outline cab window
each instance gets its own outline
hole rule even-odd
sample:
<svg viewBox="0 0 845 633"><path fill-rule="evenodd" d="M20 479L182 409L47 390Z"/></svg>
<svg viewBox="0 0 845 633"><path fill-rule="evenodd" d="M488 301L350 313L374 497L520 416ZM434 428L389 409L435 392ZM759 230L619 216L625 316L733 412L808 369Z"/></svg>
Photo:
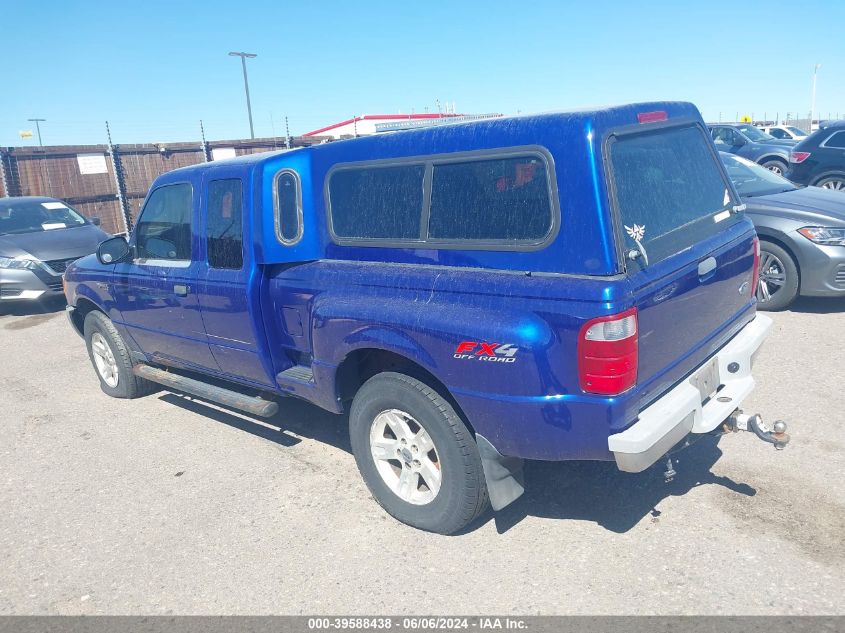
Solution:
<svg viewBox="0 0 845 633"><path fill-rule="evenodd" d="M191 246L192 188L189 182L160 186L151 192L143 209L135 230L138 258L179 261L190 261L192 256Z"/></svg>
<svg viewBox="0 0 845 633"><path fill-rule="evenodd" d="M738 135L733 129L724 127L713 128L712 134L715 144L722 144L730 146L735 146L738 142Z"/></svg>
<svg viewBox="0 0 845 633"><path fill-rule="evenodd" d="M222 179L208 182L207 221L207 240L208 263L211 268L240 270L243 264L242 197L242 183L240 179Z"/></svg>

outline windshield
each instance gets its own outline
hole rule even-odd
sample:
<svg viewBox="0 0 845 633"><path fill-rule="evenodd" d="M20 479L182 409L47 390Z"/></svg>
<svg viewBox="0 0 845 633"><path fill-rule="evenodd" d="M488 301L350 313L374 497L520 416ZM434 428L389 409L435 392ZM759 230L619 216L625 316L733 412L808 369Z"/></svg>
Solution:
<svg viewBox="0 0 845 633"><path fill-rule="evenodd" d="M68 228L87 224L85 218L62 202L57 201L21 200L0 200L0 235L36 232Z"/></svg>
<svg viewBox="0 0 845 633"><path fill-rule="evenodd" d="M702 240L712 236L738 220L741 216L730 211L733 204L727 183L705 136L700 128L691 126L665 129L616 137L609 147L615 193L615 205L619 215L621 236L624 241L625 258L629 266L635 261L640 267L653 264L679 252Z"/></svg>
<svg viewBox="0 0 845 633"><path fill-rule="evenodd" d="M792 126L785 126L784 130L785 129L792 133L795 137L805 137L809 135L806 132L796 127Z"/></svg>
<svg viewBox="0 0 845 633"><path fill-rule="evenodd" d="M751 197L794 190L796 187L789 181L757 164L740 157L726 153L720 153L728 174L741 197Z"/></svg>
<svg viewBox="0 0 845 633"><path fill-rule="evenodd" d="M776 138L764 132L758 128L752 125L739 125L734 127L741 132L748 138L753 141L761 141L774 140Z"/></svg>

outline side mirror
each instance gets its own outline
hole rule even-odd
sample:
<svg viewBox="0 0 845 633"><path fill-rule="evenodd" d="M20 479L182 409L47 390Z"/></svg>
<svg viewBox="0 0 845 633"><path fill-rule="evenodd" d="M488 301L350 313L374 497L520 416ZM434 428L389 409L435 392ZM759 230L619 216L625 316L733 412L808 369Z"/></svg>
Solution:
<svg viewBox="0 0 845 633"><path fill-rule="evenodd" d="M106 265L122 262L128 260L132 250L124 236L117 236L108 239L99 244L96 253L97 258L100 263Z"/></svg>
<svg viewBox="0 0 845 633"><path fill-rule="evenodd" d="M747 141L742 137L738 135L735 135L734 138L733 143L733 147L739 147L743 146L747 144Z"/></svg>
<svg viewBox="0 0 845 633"><path fill-rule="evenodd" d="M99 217L91 217L90 219L89 217L89 222L95 226L99 226L101 225L101 221Z"/></svg>

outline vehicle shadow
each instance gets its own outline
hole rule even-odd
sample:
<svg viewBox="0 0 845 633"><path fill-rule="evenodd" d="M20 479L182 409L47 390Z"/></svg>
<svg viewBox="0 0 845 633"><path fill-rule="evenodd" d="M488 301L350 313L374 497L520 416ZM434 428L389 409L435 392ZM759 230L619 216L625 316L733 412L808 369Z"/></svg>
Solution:
<svg viewBox="0 0 845 633"><path fill-rule="evenodd" d="M7 316L29 316L49 314L64 310L66 302L62 296L48 299L28 301L9 301L0 303L0 318Z"/></svg>
<svg viewBox="0 0 845 633"><path fill-rule="evenodd" d="M351 453L351 447L348 434L348 420L346 416L333 414L307 402L293 398L278 398L279 411L271 418L263 418L217 404L210 404L195 396L187 396L167 391L159 395L160 400L197 414L284 446L293 446L301 442L301 438L308 438Z"/></svg>
<svg viewBox="0 0 845 633"><path fill-rule="evenodd" d="M790 312L824 314L845 312L845 297L800 297L786 310Z"/></svg>
<svg viewBox="0 0 845 633"><path fill-rule="evenodd" d="M661 501L670 496L679 496L700 485L719 485L738 494L754 497L756 489L747 484L713 474L711 470L722 454L718 437L707 435L673 457L676 474L672 482L665 483L662 461L643 473L633 474L619 471L614 462L526 462L526 493L507 508L495 513L486 513L460 533L472 532L492 519L499 533L504 533L529 516L554 519L591 521L612 532L625 533L650 514L654 521L662 514L657 508ZM293 398L279 399L279 411L270 418L264 419L194 398L166 392L158 396L160 400L286 447L291 447L308 438L350 453L347 416L329 413L312 404Z"/></svg>
<svg viewBox="0 0 845 633"><path fill-rule="evenodd" d="M503 534L528 516L556 519L591 521L612 532L625 533L650 514L654 521L662 514L657 505L667 497L682 495L696 487L704 485L718 485L739 494L754 497L756 489L747 484L713 474L711 469L723 454L718 445L720 437L707 435L672 457L676 473L672 481L666 482L663 473L665 468L663 459L644 472L635 474L620 472L614 462L526 462L526 492L520 499L493 516L497 531Z"/></svg>

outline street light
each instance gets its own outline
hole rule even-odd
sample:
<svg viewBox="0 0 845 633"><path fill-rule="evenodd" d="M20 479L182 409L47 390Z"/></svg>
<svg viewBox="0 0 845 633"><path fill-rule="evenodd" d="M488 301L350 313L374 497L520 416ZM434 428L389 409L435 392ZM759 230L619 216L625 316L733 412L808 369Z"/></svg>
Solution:
<svg viewBox="0 0 845 633"><path fill-rule="evenodd" d="M228 52L229 56L236 56L241 58L246 98L250 129L250 134L252 139L255 138L254 133L250 99L245 58L254 58L258 55L244 52Z"/></svg>
<svg viewBox="0 0 845 633"><path fill-rule="evenodd" d="M40 148L44 146L43 145L40 130L40 122L46 122L46 119L40 118L29 118L28 121L36 123L37 134Z"/></svg>
<svg viewBox="0 0 845 633"><path fill-rule="evenodd" d="M816 95L816 87L817 71L821 68L822 64L818 63L814 65L813 79L812 96L809 128L808 132L813 133L812 126L815 111Z"/></svg>

